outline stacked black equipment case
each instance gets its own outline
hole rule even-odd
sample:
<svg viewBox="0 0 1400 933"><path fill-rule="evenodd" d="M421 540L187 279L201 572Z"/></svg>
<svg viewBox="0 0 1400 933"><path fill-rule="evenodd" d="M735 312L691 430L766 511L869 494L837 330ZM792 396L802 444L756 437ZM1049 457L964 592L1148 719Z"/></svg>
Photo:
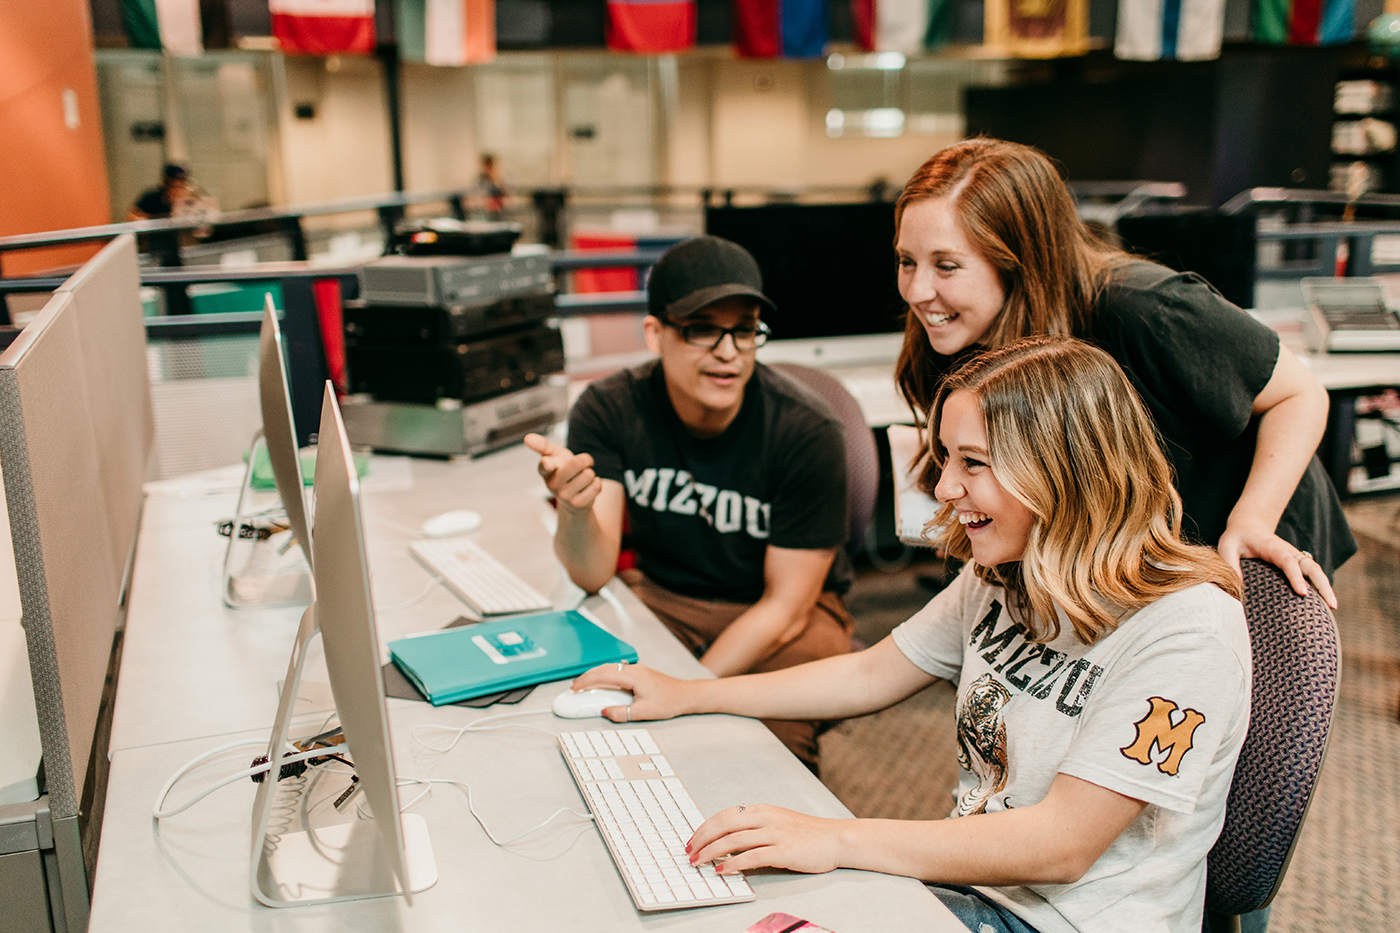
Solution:
<svg viewBox="0 0 1400 933"><path fill-rule="evenodd" d="M444 455L480 453L513 442L548 419L562 418L567 412L567 391L562 376L564 361L562 338L556 322L552 272L547 254L513 255L507 253L484 256L389 256L365 265L360 272L360 300L345 303L346 358L352 394L344 411L353 442L384 449ZM513 397L528 392L529 399Z"/></svg>

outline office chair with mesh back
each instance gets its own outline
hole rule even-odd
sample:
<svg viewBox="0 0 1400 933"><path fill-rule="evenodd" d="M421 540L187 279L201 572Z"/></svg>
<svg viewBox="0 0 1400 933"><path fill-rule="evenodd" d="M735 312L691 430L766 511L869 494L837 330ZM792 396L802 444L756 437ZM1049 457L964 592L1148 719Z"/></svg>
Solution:
<svg viewBox="0 0 1400 933"><path fill-rule="evenodd" d="M1340 675L1341 655L1335 620L1318 594L1297 596L1279 569L1258 559L1243 560L1245 612L1253 654L1251 720L1230 788L1224 826L1209 855L1205 909L1210 933L1238 928L1238 916L1267 906L1280 886L1315 788L1335 710Z"/></svg>
<svg viewBox="0 0 1400 933"><path fill-rule="evenodd" d="M848 481L847 491L848 517L848 549L859 546L873 517L879 483L879 460L874 436L859 405L838 379L826 372L798 364L778 363L770 367L810 390L825 402L842 423L846 450Z"/></svg>

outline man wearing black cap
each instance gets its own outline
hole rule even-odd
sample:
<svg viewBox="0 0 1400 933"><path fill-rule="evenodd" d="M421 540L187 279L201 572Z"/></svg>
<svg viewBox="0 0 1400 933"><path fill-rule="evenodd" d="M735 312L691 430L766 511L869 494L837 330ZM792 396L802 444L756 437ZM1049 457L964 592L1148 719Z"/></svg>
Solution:
<svg viewBox="0 0 1400 933"><path fill-rule="evenodd" d="M624 542L636 555L636 568L619 572L648 607L718 676L773 670L848 651L852 621L841 600L852 575L842 547L847 536L844 440L840 422L821 401L794 382L755 362L755 352L769 334L759 312L773 304L762 292L758 265L745 249L727 240L703 235L668 250L653 269L648 284L649 313L643 323L647 345L660 359L597 381L584 392L570 413L568 450L534 434L525 442L542 455L539 470L560 505L555 550L575 583L594 593L613 577ZM817 758L816 723L768 722L771 729L815 771Z"/></svg>

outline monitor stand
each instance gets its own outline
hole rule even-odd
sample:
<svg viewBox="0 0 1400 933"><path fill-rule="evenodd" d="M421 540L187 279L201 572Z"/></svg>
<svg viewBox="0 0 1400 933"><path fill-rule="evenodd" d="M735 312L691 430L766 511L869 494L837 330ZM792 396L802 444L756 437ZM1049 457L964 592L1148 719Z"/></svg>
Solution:
<svg viewBox="0 0 1400 933"><path fill-rule="evenodd" d="M438 874L424 819L416 814L400 815L405 846L404 867L408 881L406 892L400 885L373 820L359 820L296 832L272 831L271 822L279 784L270 771L257 788L254 804L250 873L251 892L263 905L280 908L403 894L411 905L413 893L435 885ZM315 602L303 613L290 659L268 752L269 760L279 760L285 750L308 647L318 631ZM278 811L279 822L292 816L282 807Z"/></svg>
<svg viewBox="0 0 1400 933"><path fill-rule="evenodd" d="M269 608L305 605L313 599L310 569L302 559L287 567L288 559L279 554L271 554L265 542L248 542L238 538L238 532L248 514L248 502L252 489L252 478L259 448L266 445L264 433L260 428L254 436L243 478L224 560L223 573L223 598L226 605L235 609L254 607ZM243 555L244 567L234 570L235 553ZM267 566L257 567L260 543ZM299 546L296 554L302 554Z"/></svg>

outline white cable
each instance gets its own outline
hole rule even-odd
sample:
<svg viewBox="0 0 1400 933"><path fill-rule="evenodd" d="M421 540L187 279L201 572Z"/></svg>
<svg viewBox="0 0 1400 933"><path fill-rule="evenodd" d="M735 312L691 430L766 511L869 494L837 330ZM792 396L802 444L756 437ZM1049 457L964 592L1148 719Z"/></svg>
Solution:
<svg viewBox="0 0 1400 933"><path fill-rule="evenodd" d="M166 797L178 779L189 769L189 765L177 772L167 783L160 793L153 809L154 818L161 819L173 816L183 812L215 791L229 784L284 765L317 757L324 757L348 750L348 745L342 744L318 748L283 757L274 762L269 762L253 766L245 770L229 776L202 790L191 799L177 807L169 810L162 809Z"/></svg>
<svg viewBox="0 0 1400 933"><path fill-rule="evenodd" d="M238 741L230 742L212 749L181 766L171 777L161 792L160 800L163 800L165 796L177 781L186 774L200 764L209 759L225 752L240 748L259 748L266 749L268 743L265 739L261 741Z"/></svg>
<svg viewBox="0 0 1400 933"><path fill-rule="evenodd" d="M421 528L413 528L399 523L393 520L377 515L370 514L369 519L372 522L383 525L401 533L411 538L417 538L422 537L422 532Z"/></svg>
<svg viewBox="0 0 1400 933"><path fill-rule="evenodd" d="M464 782L445 778L406 778L402 780L426 785L439 784L451 785L464 789L467 797L469 810L490 840L499 847L510 846L532 833L546 826L561 814L567 812L591 823L595 819L591 814L579 812L567 807L561 807L540 823L507 840L499 840L487 826L475 809L470 785Z"/></svg>
<svg viewBox="0 0 1400 933"><path fill-rule="evenodd" d="M404 813L408 812L431 794L431 783L409 778L400 778L397 782L397 786L401 786L421 784L425 785L424 790L409 803L400 805L400 813Z"/></svg>
<svg viewBox="0 0 1400 933"><path fill-rule="evenodd" d="M464 733L475 731L491 731L512 726L492 726L487 724L501 720L533 715L552 714L552 710L528 710L505 713L483 718L463 727L455 727L433 724L420 724L411 729L411 735L417 743L434 752L445 753L453 749ZM420 737L418 732L423 729L454 733L450 744L444 747L431 744ZM527 726L516 727L539 733L555 739L555 733Z"/></svg>
<svg viewBox="0 0 1400 933"><path fill-rule="evenodd" d="M632 619L626 609L618 598L612 591L609 584L605 584L599 591L599 595L610 604L621 620L625 622L630 626L632 623Z"/></svg>
<svg viewBox="0 0 1400 933"><path fill-rule="evenodd" d="M423 590L413 597L406 601L386 606L374 605L375 612L380 613L392 612L409 608L421 602L429 596L435 586L443 582L443 578L439 576L433 576Z"/></svg>

